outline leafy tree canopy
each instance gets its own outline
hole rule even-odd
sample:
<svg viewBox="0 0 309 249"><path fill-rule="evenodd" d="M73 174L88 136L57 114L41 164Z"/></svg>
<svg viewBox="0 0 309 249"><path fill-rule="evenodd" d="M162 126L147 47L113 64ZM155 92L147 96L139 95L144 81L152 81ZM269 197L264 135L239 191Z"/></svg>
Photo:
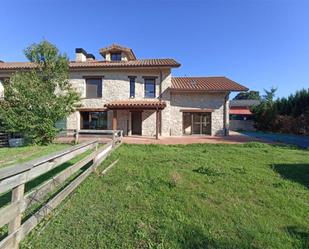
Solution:
<svg viewBox="0 0 309 249"><path fill-rule="evenodd" d="M260 91L249 91L247 92L242 92L237 94L234 98L234 100L261 100L261 98L259 92Z"/></svg>
<svg viewBox="0 0 309 249"><path fill-rule="evenodd" d="M58 131L55 127L55 123L60 120L65 118L74 111L77 106L80 99L79 95L71 86L69 82L69 72L68 57L64 54L60 53L57 47L47 41L33 44L24 50L24 53L30 62L34 63L35 68L28 71L21 71L13 74L9 81L4 83L4 88L5 96L3 101L0 101L0 114L5 130L9 132L20 133L32 143L44 144L52 142Z"/></svg>

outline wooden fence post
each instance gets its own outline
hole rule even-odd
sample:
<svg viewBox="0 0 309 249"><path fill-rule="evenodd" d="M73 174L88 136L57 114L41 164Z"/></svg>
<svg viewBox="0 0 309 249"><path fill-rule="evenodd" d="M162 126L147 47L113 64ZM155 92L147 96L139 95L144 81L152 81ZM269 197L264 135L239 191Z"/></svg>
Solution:
<svg viewBox="0 0 309 249"><path fill-rule="evenodd" d="M79 130L76 129L75 132L75 144L77 144L79 140Z"/></svg>
<svg viewBox="0 0 309 249"><path fill-rule="evenodd" d="M116 146L115 145L115 138L116 138L115 134L115 130L113 130L112 139L112 147Z"/></svg>
<svg viewBox="0 0 309 249"><path fill-rule="evenodd" d="M24 197L24 192L25 184L21 184L13 189L12 192L12 196L11 201L12 203L17 202L23 199ZM10 234L16 231L21 225L21 223L22 213L19 213L8 225L8 234ZM15 241L14 246L12 249L18 249L19 247L19 242Z"/></svg>

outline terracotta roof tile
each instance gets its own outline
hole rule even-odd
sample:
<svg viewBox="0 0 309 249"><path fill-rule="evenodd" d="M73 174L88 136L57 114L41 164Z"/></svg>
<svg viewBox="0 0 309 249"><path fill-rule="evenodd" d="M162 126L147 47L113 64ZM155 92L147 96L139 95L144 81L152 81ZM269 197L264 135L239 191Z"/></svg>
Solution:
<svg viewBox="0 0 309 249"><path fill-rule="evenodd" d="M7 70L24 69L30 69L35 67L33 63L29 62L3 62L1 63L0 64L0 70Z"/></svg>
<svg viewBox="0 0 309 249"><path fill-rule="evenodd" d="M134 54L132 49L125 47L122 46L117 44L112 44L111 46L103 48L102 47L99 51L101 55L105 56L106 53L116 51L120 51L125 52L128 56L130 60L136 60L136 58L135 54Z"/></svg>
<svg viewBox="0 0 309 249"><path fill-rule="evenodd" d="M234 108L229 110L229 114L244 115L252 115L252 113L249 109L245 108Z"/></svg>
<svg viewBox="0 0 309 249"><path fill-rule="evenodd" d="M133 108L137 109L139 108L144 109L142 108L149 109L154 109L158 108L161 109L165 108L166 104L164 101L161 101L157 99L151 100L139 100L131 99L129 100L118 100L112 101L104 105L106 107L110 109L128 109Z"/></svg>
<svg viewBox="0 0 309 249"><path fill-rule="evenodd" d="M71 62L70 64L70 68L82 68L86 67L86 68L90 67L97 68L103 67L101 68L111 68L132 67L157 67L161 66L166 67L178 67L181 65L173 59L140 59L142 60L122 61L103 61L83 62Z"/></svg>
<svg viewBox="0 0 309 249"><path fill-rule="evenodd" d="M125 68L148 67L178 67L181 65L173 59L140 59L142 60L122 61L98 61L92 60L94 61L78 62L69 62L70 69L89 68ZM9 70L28 69L35 68L35 64L30 62L2 62L0 65L0 70Z"/></svg>
<svg viewBox="0 0 309 249"><path fill-rule="evenodd" d="M172 90L187 91L246 91L249 89L225 77L172 77L172 84L171 88Z"/></svg>

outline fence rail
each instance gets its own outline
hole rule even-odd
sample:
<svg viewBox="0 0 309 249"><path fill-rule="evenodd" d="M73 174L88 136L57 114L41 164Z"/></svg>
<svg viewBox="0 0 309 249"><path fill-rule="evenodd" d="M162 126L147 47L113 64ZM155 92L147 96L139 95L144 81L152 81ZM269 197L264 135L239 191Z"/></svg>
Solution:
<svg viewBox="0 0 309 249"><path fill-rule="evenodd" d="M58 135L58 137L69 136L73 136L76 144L78 143L80 139L80 135L95 135L102 136L102 137L106 135L112 139L112 141L116 142L121 142L121 141L123 137L123 131L121 130L97 130L83 129L79 130L75 129L68 129L61 131Z"/></svg>
<svg viewBox="0 0 309 249"><path fill-rule="evenodd" d="M55 208L104 160L113 149L115 145L118 141L113 140L102 147L98 148L98 142L94 141L76 145L72 147L26 163L0 169L0 195L12 190L11 202L0 209L0 228L8 223L8 234L4 239L0 241L0 249L14 249L18 248L19 243L41 220ZM79 155L91 149L95 151L62 171L40 185L35 189L25 194L25 184L30 181L46 173ZM91 163L90 166L73 180L63 189L47 202L42 205L42 202L47 195L60 186L70 177L77 173L81 168ZM22 215L28 208L38 203L43 206L22 224Z"/></svg>

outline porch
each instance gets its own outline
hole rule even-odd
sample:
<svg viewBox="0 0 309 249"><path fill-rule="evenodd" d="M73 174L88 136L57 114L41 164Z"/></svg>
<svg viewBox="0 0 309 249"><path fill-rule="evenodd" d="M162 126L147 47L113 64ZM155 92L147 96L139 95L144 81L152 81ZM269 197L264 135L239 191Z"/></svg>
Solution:
<svg viewBox="0 0 309 249"><path fill-rule="evenodd" d="M113 113L111 118L112 122L112 130L125 130L124 134L130 136L141 136L148 135L154 131L155 139L158 139L161 132L161 112L166 106L165 102L160 100L121 100L117 101L112 101L104 106Z"/></svg>
<svg viewBox="0 0 309 249"><path fill-rule="evenodd" d="M250 142L263 142L273 144L276 142L265 141L267 140L252 137L246 136L238 132L230 131L229 136L221 136L199 135L190 135L162 137L159 139L155 139L152 137L138 136L134 136L124 137L122 141L123 143L132 144L162 144L166 145L187 144L201 143L220 144L240 144Z"/></svg>

